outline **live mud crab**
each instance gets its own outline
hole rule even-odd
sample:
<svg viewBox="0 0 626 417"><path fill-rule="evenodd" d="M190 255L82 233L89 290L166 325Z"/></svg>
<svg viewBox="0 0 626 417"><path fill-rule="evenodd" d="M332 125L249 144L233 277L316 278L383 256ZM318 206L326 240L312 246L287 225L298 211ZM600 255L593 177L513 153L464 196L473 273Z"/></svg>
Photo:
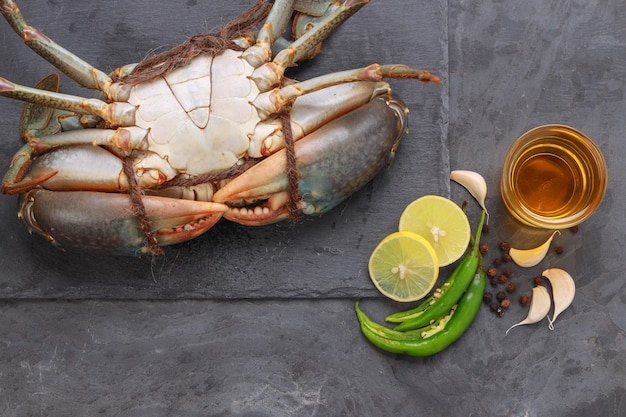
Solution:
<svg viewBox="0 0 626 417"><path fill-rule="evenodd" d="M285 69L316 54L323 39L368 1L362 0L323 2L276 0L271 5L261 0L239 18L214 35L198 35L171 51L119 68L109 75L96 69L27 24L14 0L0 0L0 12L27 45L80 85L98 91L101 97L90 99L58 93L59 75L48 76L32 89L0 78L0 95L26 101L20 132L25 143L13 158L2 182L2 193L19 194L18 213L31 232L37 232L55 245L129 254L159 253L161 247L194 238L212 227L221 217L246 225L269 224L299 213L310 215L327 212L372 179L375 174L390 161L402 136L406 133L408 110L383 78L404 78L440 82L432 73L402 65L377 65L334 73L300 82L284 77ZM291 22L294 41L281 37ZM255 35L250 31L258 25L262 26Z"/></svg>

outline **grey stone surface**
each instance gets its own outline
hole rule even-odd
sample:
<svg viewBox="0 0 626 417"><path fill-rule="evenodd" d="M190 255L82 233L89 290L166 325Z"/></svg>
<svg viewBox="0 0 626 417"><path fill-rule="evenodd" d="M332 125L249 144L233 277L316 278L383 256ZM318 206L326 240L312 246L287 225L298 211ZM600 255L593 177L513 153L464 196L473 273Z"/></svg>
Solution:
<svg viewBox="0 0 626 417"><path fill-rule="evenodd" d="M395 164L340 207L319 219L303 219L299 224L246 228L223 222L202 237L169 250L165 258L157 261L58 252L36 236L29 236L15 216L15 198L0 197L0 332L0 414L8 416L110 415L115 416L505 416L626 416L626 320L623 241L626 230L624 171L626 121L623 116L626 63L626 3L561 2L494 0L483 2L424 1L410 4L390 0L371 2L328 41L320 57L291 74L300 78L376 62L401 62L430 69L442 75L441 87L402 81L392 83L411 108L411 132L402 144ZM544 123L569 123L595 139L606 155L609 168L609 189L600 210L574 234L565 230L554 242L565 247L564 255L550 254L538 267L513 270L520 292L530 292L531 278L550 266L563 267L574 275L578 288L573 305L560 316L551 332L545 323L517 328L505 337L506 328L525 317L527 311L515 303L502 319L483 308L467 334L438 356L419 359L388 354L373 347L361 336L352 307L355 300L376 320L405 307L378 296L367 276L366 265L370 251L383 236L393 231L402 208L418 195L436 193L461 201L469 197L458 185L448 185L448 169L473 169L485 174L489 187L490 230L484 239L491 247L487 260L497 256L496 243L505 239L526 247L542 241L547 233L522 227L505 213L498 191L501 161L510 143L524 131ZM245 8L249 2L148 2L100 4L64 0L33 5L22 2L22 9L32 23L94 65L106 70L141 58L147 50L171 46L196 33L219 26ZM0 75L30 85L52 70L21 43L5 24L0 24ZM5 167L19 145L17 134L20 104L0 99L0 166ZM62 87L80 93L66 78ZM470 205L470 218L477 219L476 205Z"/></svg>
<svg viewBox="0 0 626 417"><path fill-rule="evenodd" d="M60 252L35 236L30 236L15 215L16 198L6 197L0 201L0 214L4 220L0 246L8 249L0 254L0 266L12 271L12 265L21 264L22 268L6 277L0 289L0 298L81 298L85 297L146 298L332 297L376 295L364 270L369 252L396 223L403 207L420 194L447 192L447 139L441 120L447 86L427 85L413 81L394 81L395 86L413 113L410 123L411 132L403 141L394 164L358 193L322 218L304 219L295 228L287 223L256 228L241 227L224 221L202 237L169 250L165 257L152 264L151 259L125 259ZM173 46L198 32L216 29L250 6L250 1L226 1L182 6L163 2L140 2L109 13L106 8L77 6L70 1L49 4L42 8L22 6L27 19L58 42L92 64L106 71L137 60L149 51ZM335 71L366 66L374 62L401 63L427 67L438 74L447 73L441 29L445 20L445 9L436 1L428 1L422 9L419 4L394 10L397 18L408 12L422 17L410 26L389 27L380 24L388 11L384 4L369 5L325 43L324 53L312 62L304 64L288 75L304 79ZM7 25L2 24L3 56L12 57L0 63L0 74L16 82L32 85L55 69L29 50ZM18 128L21 103L2 99L0 128L2 132L0 166L6 167L19 146ZM77 94L90 94L64 76L61 89ZM394 48L397 42L415 42L412 48ZM420 40L414 41L415 33L423 34ZM48 15L61 15L51 22Z"/></svg>

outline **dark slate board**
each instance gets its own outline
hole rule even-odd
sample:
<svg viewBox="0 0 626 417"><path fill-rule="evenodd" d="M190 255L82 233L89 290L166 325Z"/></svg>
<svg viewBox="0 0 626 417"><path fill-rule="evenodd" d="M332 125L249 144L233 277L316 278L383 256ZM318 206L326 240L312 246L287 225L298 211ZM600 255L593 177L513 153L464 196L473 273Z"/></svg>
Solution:
<svg viewBox="0 0 626 417"><path fill-rule="evenodd" d="M65 254L28 235L14 216L14 198L0 196L0 291L0 414L4 416L266 416L488 416L621 417L626 415L626 291L623 241L626 231L625 145L626 2L561 2L502 0L414 5L392 0L372 2L345 25L314 64L299 69L299 76L386 60L407 62L436 70L446 81L440 88L404 82L393 83L412 107L412 134L404 140L397 163L342 206L320 219L304 220L294 228L286 224L252 230L223 222L204 237L177 247L152 266L149 261ZM503 238L527 247L542 241L547 232L530 230L509 219L499 199L498 182L502 157L513 138L533 126L553 122L571 124L592 136L604 151L609 168L609 189L600 210L574 234L566 231L554 241L566 248L562 256L552 252L537 268L514 270L520 293L529 293L532 277L551 265L565 268L575 276L577 291L573 305L560 316L552 332L545 321L504 334L509 326L525 317L527 309L515 303L501 319L484 307L463 337L439 355L427 358L409 358L385 353L367 342L357 328L352 295L362 299L361 307L376 320L405 307L376 296L365 274L365 260L373 245L393 228L403 205L421 192L449 192L456 202L469 197L458 185L447 186L448 167L482 171L489 185L490 229L484 240L491 247L487 261L499 254L496 245ZM109 69L141 57L144 51L174 44L202 29L211 29L235 16L248 2L213 1L210 7L190 0L185 6L174 2L135 2L119 11L120 2L98 4L61 0L24 9L36 24L98 66ZM32 84L51 71L0 23L0 75ZM19 144L16 134L20 105L0 98L0 165L4 167ZM476 219L475 205L470 204L470 217Z"/></svg>
<svg viewBox="0 0 626 417"><path fill-rule="evenodd" d="M137 259L58 251L37 236L30 236L15 215L16 197L0 197L0 216L3 232L0 237L0 268L11 273L4 274L0 287L0 296L6 298L82 298L86 297L145 298L330 297L376 295L366 273L367 256L379 240L394 229L402 208L415 197L428 193L447 194L447 142L445 116L447 85L425 85L416 81L394 81L393 85L411 109L410 134L404 138L394 165L337 208L320 218L304 219L294 226L286 223L256 228L243 227L224 221L200 238L168 249L166 255L152 263L149 257ZM115 11L103 6L67 1L22 8L27 19L53 39L93 65L106 71L141 58L149 51L166 49L199 32L216 29L247 8L251 1L213 1L208 4L139 1ZM365 66L371 63L404 63L429 69L445 78L447 73L442 30L446 17L439 1L426 0L410 4L375 2L362 9L326 42L322 53L313 61L288 74L300 80L335 71ZM31 52L4 23L0 28L3 58L0 64L0 74L10 80L30 86L55 69ZM3 98L0 102L0 167L6 167L13 153L19 148L18 127L21 104ZM62 78L62 91L85 95L70 79ZM416 16L410 25L392 25L405 14Z"/></svg>

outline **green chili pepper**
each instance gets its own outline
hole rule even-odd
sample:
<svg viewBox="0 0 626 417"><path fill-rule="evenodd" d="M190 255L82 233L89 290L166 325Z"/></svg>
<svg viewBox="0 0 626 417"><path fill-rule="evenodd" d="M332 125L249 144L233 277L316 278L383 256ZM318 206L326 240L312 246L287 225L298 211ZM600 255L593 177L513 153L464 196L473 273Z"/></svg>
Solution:
<svg viewBox="0 0 626 417"><path fill-rule="evenodd" d="M480 239L485 218L485 212L483 211L481 217L471 250L462 260L442 286L435 291L436 296L432 296L419 306L413 309L393 314L387 317L385 321L396 322L401 322L394 329L400 331L404 331L416 329L426 326L433 320L435 320L450 310L453 305L457 303L464 293L474 276L478 267L481 256L479 249Z"/></svg>
<svg viewBox="0 0 626 417"><path fill-rule="evenodd" d="M384 338L390 338L398 340L412 340L429 337L444 329L452 314L453 310L446 315L441 317L429 325L422 328L403 332L399 332L382 325L368 318L358 307L358 301L355 307L357 315L362 326L369 328L367 330L376 334Z"/></svg>
<svg viewBox="0 0 626 417"><path fill-rule="evenodd" d="M372 326L377 325L359 309L357 303L355 307L363 334L372 343L382 349L394 353L407 354L413 356L431 356L441 351L460 338L469 327L475 318L481 306L486 283L484 268L480 264L469 286L454 311L449 317L443 329L427 337L415 337L411 339L406 339L406 333L390 329L384 332L384 337L381 333L372 331Z"/></svg>

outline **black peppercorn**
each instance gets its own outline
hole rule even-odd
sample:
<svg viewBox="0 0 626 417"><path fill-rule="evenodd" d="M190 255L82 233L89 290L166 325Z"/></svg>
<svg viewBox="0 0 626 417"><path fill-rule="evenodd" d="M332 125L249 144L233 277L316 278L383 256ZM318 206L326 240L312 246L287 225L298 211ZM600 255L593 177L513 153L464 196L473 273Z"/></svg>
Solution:
<svg viewBox="0 0 626 417"><path fill-rule="evenodd" d="M512 261L512 260L511 256L507 253L506 253L504 254L503 254L502 258L503 262L507 263Z"/></svg>
<svg viewBox="0 0 626 417"><path fill-rule="evenodd" d="M511 246L509 242L505 241L502 241L499 246L501 251L505 252L506 253L510 250Z"/></svg>
<svg viewBox="0 0 626 417"><path fill-rule="evenodd" d="M486 274L488 276L492 278L496 276L497 272L496 268L492 267L491 267L487 269Z"/></svg>
<svg viewBox="0 0 626 417"><path fill-rule="evenodd" d="M495 258L493 261L493 265L496 267L498 267L502 265L502 259L500 258Z"/></svg>
<svg viewBox="0 0 626 417"><path fill-rule="evenodd" d="M543 282L543 278L542 276L538 276L533 279L533 284L536 286L538 286L542 284Z"/></svg>
<svg viewBox="0 0 626 417"><path fill-rule="evenodd" d="M555 252L558 254L562 254L564 251L564 250L563 246L558 246L555 248Z"/></svg>
<svg viewBox="0 0 626 417"><path fill-rule="evenodd" d="M508 283L506 287L506 291L509 293L511 293L515 292L517 288L515 283L511 282L509 283Z"/></svg>
<svg viewBox="0 0 626 417"><path fill-rule="evenodd" d="M493 294L490 292L485 292L483 296L483 300L484 302L490 304L493 298Z"/></svg>
<svg viewBox="0 0 626 417"><path fill-rule="evenodd" d="M485 244L480 244L479 246L479 250L482 255L484 255L488 253L488 246Z"/></svg>
<svg viewBox="0 0 626 417"><path fill-rule="evenodd" d="M520 304L524 305L528 304L530 300L529 296L525 295L521 295L519 299Z"/></svg>
<svg viewBox="0 0 626 417"><path fill-rule="evenodd" d="M512 271L511 267L507 267L509 266L502 268L502 273L508 277L510 277L512 275Z"/></svg>
<svg viewBox="0 0 626 417"><path fill-rule="evenodd" d="M509 298L505 298L500 301L500 307L504 309L505 309L509 308L510 304L510 300Z"/></svg>
<svg viewBox="0 0 626 417"><path fill-rule="evenodd" d="M505 292L503 291L499 291L496 295L496 297L498 301L501 301L507 297Z"/></svg>

